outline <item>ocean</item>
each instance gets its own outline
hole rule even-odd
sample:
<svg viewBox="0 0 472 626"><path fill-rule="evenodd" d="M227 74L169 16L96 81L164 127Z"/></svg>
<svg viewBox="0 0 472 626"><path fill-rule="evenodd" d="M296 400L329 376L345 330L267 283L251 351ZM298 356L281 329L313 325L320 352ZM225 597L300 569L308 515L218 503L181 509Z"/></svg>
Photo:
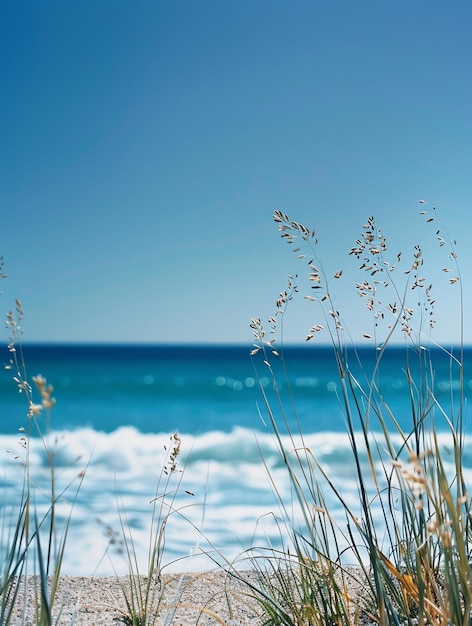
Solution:
<svg viewBox="0 0 472 626"><path fill-rule="evenodd" d="M56 403L50 415L38 417L41 432L54 454L58 528L64 528L70 515L70 527L63 564L63 574L97 576L127 573L126 545L131 546L141 567L145 572L154 507L163 514L170 512L166 527L163 561L169 571L206 570L218 563L240 560L249 548L287 547L287 539L275 490L288 503L293 492L278 450L264 400L265 395L283 434L287 451L303 440L355 510L359 500L345 418L339 396L339 378L332 348L316 346L285 347L282 359L270 354L270 368L261 353L250 357L251 346L24 345L23 350L28 379L41 373L54 388ZM0 476L4 497L0 503L3 541L13 526L23 483L23 463L26 453L22 438L32 424L28 419L24 394L18 393L11 370L4 369L0 375ZM415 380L424 361L419 362L415 350L395 346L386 350L376 378L394 415L403 429L409 430L412 420L406 371L408 361ZM428 373L440 403L455 410L460 397L456 366L447 354L437 349L424 351L433 364ZM49 466L43 443L33 427L29 442L30 482L39 518L47 513L50 494ZM372 376L378 351L371 347L348 353L353 369L360 382ZM472 392L472 378L467 375L472 349L465 350L464 407L467 418L467 401ZM335 496L328 491L326 497L330 512L343 523L343 510ZM438 436L448 442L448 423L439 413L436 425ZM177 440L181 443L173 472L169 456ZM464 460L468 473L472 467L472 453L466 445ZM7 364L10 356L5 346L2 361ZM372 429L376 430L375 415L371 415ZM295 445L287 432L295 433Z"/></svg>

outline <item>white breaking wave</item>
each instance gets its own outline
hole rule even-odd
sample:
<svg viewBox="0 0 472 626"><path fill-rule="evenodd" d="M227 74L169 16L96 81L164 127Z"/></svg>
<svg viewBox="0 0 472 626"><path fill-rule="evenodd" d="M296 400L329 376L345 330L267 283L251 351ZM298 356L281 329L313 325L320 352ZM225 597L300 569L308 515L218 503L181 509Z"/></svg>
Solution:
<svg viewBox="0 0 472 626"><path fill-rule="evenodd" d="M141 570L145 573L155 498L158 507L165 502L171 503L172 510L162 507L161 515L170 514L166 527L166 538L163 560L170 570L205 570L215 566L207 552L220 562L234 559L253 546L285 546L289 540L278 520L280 510L269 475L287 506L293 499L291 483L272 434L236 427L229 433L214 431L195 436L181 433L181 449L176 468L166 485L163 472L172 444L171 433L145 434L132 427L122 427L111 433L98 432L89 428L53 433L48 437L48 446L54 453L58 529L64 528L69 515L71 522L62 572L71 575L107 575L128 573L128 559L123 550L122 524L134 547ZM49 464L42 440L31 438L26 451L18 436L1 435L0 440L0 466L4 495L1 511L4 543L16 520L24 476L25 457L29 455L30 483L38 518L46 515L51 501ZM303 448L310 451L353 509L360 506L350 443L346 433L321 432L307 434L302 441L283 437L283 445L290 458ZM341 524L345 523L343 509L332 492L325 488L326 501L330 512ZM441 435L446 446L449 437Z"/></svg>

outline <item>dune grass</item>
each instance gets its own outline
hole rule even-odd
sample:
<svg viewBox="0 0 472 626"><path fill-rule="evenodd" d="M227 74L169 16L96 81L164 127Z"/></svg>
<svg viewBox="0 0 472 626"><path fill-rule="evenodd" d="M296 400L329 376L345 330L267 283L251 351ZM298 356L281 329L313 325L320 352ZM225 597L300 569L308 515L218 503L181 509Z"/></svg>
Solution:
<svg viewBox="0 0 472 626"><path fill-rule="evenodd" d="M122 622L128 626L154 626L160 618L162 613L166 608L163 604L162 560L165 548L165 536L167 523L171 523L172 515L180 513L175 505L175 499L180 487L182 473L177 471L177 465L181 447L181 440L179 434L175 433L171 436L171 444L166 450L166 458L163 469L157 478L155 492L151 502L152 507L146 572L140 572L138 556L130 526L124 508L120 507L120 524L129 571L127 585L123 585L122 589L126 606L126 611L122 613Z"/></svg>
<svg viewBox="0 0 472 626"><path fill-rule="evenodd" d="M310 289L304 296L315 304L318 319L305 336L307 341L315 342L323 335L329 339L337 365L339 409L344 417L351 453L347 461L357 482L358 504L345 500L342 485L335 484L304 440L303 432L289 427L296 415L296 395L288 402L280 393L274 362L283 363L283 325L287 323L288 310L299 291L299 277L289 277L287 289L278 296L275 314L268 320L268 331L257 317L250 322L254 336L253 359L274 381L270 391L261 387L265 409L292 486L292 501L286 502L273 482L286 532L287 551L257 550L247 556L260 575L259 598L267 617L265 624L290 626L376 624L383 625L418 624L470 626L472 597L471 574L471 505L462 463L465 438L461 283L454 243L445 236L434 208L431 213L421 212L434 227L439 247L447 249L451 288L455 288L460 314L457 348L447 352L450 364L450 392L445 401L436 388L434 358L438 348L431 335L435 325L433 287L426 281L421 247L416 245L405 267L398 253L391 259L386 237L370 217L349 254L356 259L360 277L354 284L362 305L372 314L372 326L362 335L376 353L373 372L363 368L362 355L348 335L348 319L357 314L351 310L345 318L336 308L336 287L345 289L342 269L326 270L317 255L316 233L278 211L273 215L282 236L305 265ZM383 357L400 334L405 344L404 376L409 390L409 425L405 430L389 404L388 391L381 388ZM345 514L342 520L334 519L326 505L327 495L336 498ZM448 447L440 444L438 431L449 431Z"/></svg>
<svg viewBox="0 0 472 626"><path fill-rule="evenodd" d="M10 358L6 368L10 370L18 391L24 398L26 406L27 426L20 428L19 454L15 455L13 460L23 473L23 485L19 499L13 506L14 529L11 536L4 537L2 573L0 592L0 624L8 626L19 609L20 587L26 584L27 576L32 574L37 582L34 604L34 623L39 626L49 626L55 623L53 612L74 505L86 471L86 466L69 485L59 487L56 480L55 458L57 442L49 439L51 412L55 404L52 387L42 375L32 376L32 386L29 382L21 346L23 308L20 301L16 300L16 310L7 312L6 325L10 334L8 347ZM30 445L33 437L37 437L42 445L48 471L48 505L45 511L40 511L36 505L34 469L30 457ZM68 514L59 521L57 514L58 506L66 494L70 503ZM35 403L35 395L39 396L39 401Z"/></svg>

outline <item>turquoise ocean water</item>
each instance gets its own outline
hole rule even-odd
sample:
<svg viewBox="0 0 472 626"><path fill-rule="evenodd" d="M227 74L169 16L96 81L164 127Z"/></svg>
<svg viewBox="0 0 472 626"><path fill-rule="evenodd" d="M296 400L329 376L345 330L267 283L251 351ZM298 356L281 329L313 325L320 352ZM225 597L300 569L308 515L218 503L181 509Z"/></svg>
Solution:
<svg viewBox="0 0 472 626"><path fill-rule="evenodd" d="M279 510L266 473L268 467L281 493L290 498L290 485L276 448L262 397L265 392L283 429L284 416L293 432L301 428L304 438L330 476L342 489L346 499L356 507L357 493L343 411L339 403L339 379L332 349L314 346L285 348L283 361L271 356L272 371L264 364L260 354L251 360L249 346L172 346L26 345L23 352L29 378L40 373L53 385L56 402L49 424L42 420L40 425L54 450L59 490L77 480L77 476L87 467L74 507L63 572L70 574L103 575L126 572L126 561L121 553L120 518L125 519L144 564L153 500L169 446L174 432L181 437L181 452L170 488L180 486L174 505L179 511L171 516L168 525L164 560L172 570L212 568L212 561L202 553L215 549L231 560L253 545L280 545L281 541L273 514ZM28 428L24 398L16 390L11 371L3 370L0 379L0 469L4 496L2 505L4 533L8 528L9 511L15 506L22 484L21 462L26 452L21 444L22 428ZM385 352L377 377L390 408L405 430L412 424L405 367L408 359L415 377L420 366L414 350L391 348ZM440 400L446 408L458 402L457 370L445 352L432 350L433 369L428 372ZM47 511L48 464L39 437L30 442L32 478L38 511ZM360 381L371 376L378 351L373 348L359 350L361 368L353 351L348 356ZM59 500L59 520L67 519L75 491L72 486ZM472 350L465 350L465 417L468 397L472 394L472 375L466 377ZM273 391L273 371L283 402L284 412L278 407ZM439 418L437 429L447 441L447 423ZM335 499L329 500L331 510L343 514ZM466 446L465 463L472 468L472 454ZM10 355L5 347L3 361L7 363Z"/></svg>

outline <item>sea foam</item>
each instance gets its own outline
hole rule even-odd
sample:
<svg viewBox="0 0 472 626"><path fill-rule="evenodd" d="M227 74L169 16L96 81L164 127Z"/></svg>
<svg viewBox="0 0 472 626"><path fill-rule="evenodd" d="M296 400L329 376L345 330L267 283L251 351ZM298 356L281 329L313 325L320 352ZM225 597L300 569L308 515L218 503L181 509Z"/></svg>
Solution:
<svg viewBox="0 0 472 626"><path fill-rule="evenodd" d="M74 575L106 575L127 573L128 564L123 537L124 532L142 570L146 572L153 515L153 510L161 521L168 513L163 560L169 570L214 568L214 561L227 562L236 559L251 547L286 547L288 539L278 498L296 512L296 502L288 474L272 433L236 427L229 433L215 431L194 435L180 433L181 449L176 468L169 476L163 473L172 444L172 433L145 434L132 427L122 427L108 434L88 428L51 433L45 440L54 462L58 530L62 531L70 518L70 528L62 573ZM24 478L24 464L28 453L33 502L39 518L47 514L51 496L50 467L42 439L31 438L26 449L19 436L1 435L0 441L4 502L2 512L5 537L12 532ZM350 441L345 433L321 432L308 434L302 438L283 437L283 448L290 457L307 452L320 466L354 511L361 510ZM335 519L345 525L344 511L334 492L325 488L326 504ZM369 471L367 459L360 455L365 471ZM448 437L440 434L446 446ZM317 478L323 483L320 471Z"/></svg>

